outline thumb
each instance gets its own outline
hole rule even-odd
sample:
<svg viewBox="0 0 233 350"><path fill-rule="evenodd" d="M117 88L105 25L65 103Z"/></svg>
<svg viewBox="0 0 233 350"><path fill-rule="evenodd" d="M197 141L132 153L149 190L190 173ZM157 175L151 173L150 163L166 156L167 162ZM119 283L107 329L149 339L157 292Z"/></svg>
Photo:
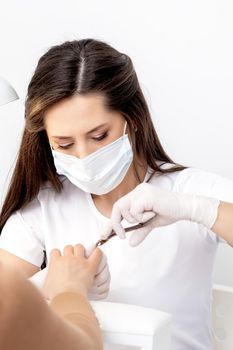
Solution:
<svg viewBox="0 0 233 350"><path fill-rule="evenodd" d="M85 250L85 254L86 258L90 258L89 257L92 253L94 250L96 246L96 243L92 242Z"/></svg>
<svg viewBox="0 0 233 350"><path fill-rule="evenodd" d="M129 242L130 246L135 247L139 245L147 236L149 234L149 230L144 227L144 228L136 230L131 236Z"/></svg>
<svg viewBox="0 0 233 350"><path fill-rule="evenodd" d="M88 260L91 264L92 269L93 267L93 269L95 273L97 271L99 266L101 262L103 253L102 252L99 248L95 248L89 257Z"/></svg>
<svg viewBox="0 0 233 350"><path fill-rule="evenodd" d="M146 224L141 228L134 231L130 238L129 243L132 247L138 246L147 236L152 230L154 228L158 226L158 217L157 214L154 218L154 219L149 220L148 224Z"/></svg>

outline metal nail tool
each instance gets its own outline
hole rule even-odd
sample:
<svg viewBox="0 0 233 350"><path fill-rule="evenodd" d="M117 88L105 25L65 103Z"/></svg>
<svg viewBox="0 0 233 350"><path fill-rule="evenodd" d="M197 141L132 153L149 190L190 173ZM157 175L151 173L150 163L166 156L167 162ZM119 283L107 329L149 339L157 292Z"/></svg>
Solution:
<svg viewBox="0 0 233 350"><path fill-rule="evenodd" d="M152 218L147 221L146 222L137 224L130 227L124 228L124 229L126 233L132 231L136 230L144 226L150 222L154 217ZM95 247L101 246L111 239L113 237L117 235L113 229L107 238L103 239L99 239L96 244L95 246L97 246Z"/></svg>

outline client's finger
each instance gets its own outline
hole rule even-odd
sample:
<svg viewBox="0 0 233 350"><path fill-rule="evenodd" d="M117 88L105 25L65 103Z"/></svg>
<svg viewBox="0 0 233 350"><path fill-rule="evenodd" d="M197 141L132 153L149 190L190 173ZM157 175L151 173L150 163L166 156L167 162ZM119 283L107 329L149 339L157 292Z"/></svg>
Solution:
<svg viewBox="0 0 233 350"><path fill-rule="evenodd" d="M85 250L84 246L80 244L76 244L74 247L74 255L76 256L85 257Z"/></svg>
<svg viewBox="0 0 233 350"><path fill-rule="evenodd" d="M66 245L63 250L63 255L65 256L69 255L73 255L74 251L73 253L73 246L71 245Z"/></svg>
<svg viewBox="0 0 233 350"><path fill-rule="evenodd" d="M58 249L53 249L52 251L51 249L50 255L50 259L52 259L57 258L61 256L61 251Z"/></svg>

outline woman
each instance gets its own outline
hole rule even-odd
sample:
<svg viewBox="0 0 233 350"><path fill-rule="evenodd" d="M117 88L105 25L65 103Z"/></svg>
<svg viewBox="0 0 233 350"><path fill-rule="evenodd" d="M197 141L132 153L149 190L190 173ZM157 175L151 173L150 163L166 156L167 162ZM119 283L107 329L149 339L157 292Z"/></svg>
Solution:
<svg viewBox="0 0 233 350"><path fill-rule="evenodd" d="M159 140L130 58L105 43L91 39L69 42L53 47L41 57L28 88L25 118L26 123L17 163L1 215L1 224L0 256L11 264L18 264L30 276L39 271L44 258L43 251L49 252L54 248L62 249L64 245L80 243L86 247L107 231L114 203L144 182L163 191L205 196L233 202L233 182L218 176L175 164L164 151ZM114 238L102 247L108 259L111 276L111 289L107 300L111 301L131 303L163 310L173 314L172 339L172 349L202 350L211 348L211 297L213 264L220 237L198 220L199 224L184 220L158 228L133 250L127 241ZM127 216L122 223L125 227L136 220ZM97 294L106 298L108 285ZM142 190L139 197L142 202L147 201ZM162 195L154 198L161 202ZM155 213L146 213L148 218ZM218 209L215 202L213 212Z"/></svg>
<svg viewBox="0 0 233 350"><path fill-rule="evenodd" d="M28 350L35 349L78 350L103 349L103 343L98 321L87 299L87 292L92 284L95 275L101 260L101 251L98 249L94 250L90 257L86 259L84 247L80 245L66 246L62 256L60 251L55 249L51 252L51 256L48 273L43 290L51 299L50 308L47 304L37 289L28 282L22 272L17 269L10 268L1 263L0 264L1 279L0 283L1 299L0 303L1 307L0 320L1 327L0 334L0 348L6 350L18 350L23 349Z"/></svg>

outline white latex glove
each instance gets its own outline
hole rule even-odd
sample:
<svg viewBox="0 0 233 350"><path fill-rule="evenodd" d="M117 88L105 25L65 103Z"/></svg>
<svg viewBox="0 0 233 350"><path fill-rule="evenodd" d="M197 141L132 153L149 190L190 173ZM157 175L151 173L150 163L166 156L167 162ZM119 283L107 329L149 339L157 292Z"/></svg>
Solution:
<svg viewBox="0 0 233 350"><path fill-rule="evenodd" d="M88 299L93 300L98 300L106 298L108 294L110 285L111 278L106 256L102 250L103 256L102 254L102 259L99 266L97 273L95 276L92 287L88 294ZM94 243L86 249L86 257L88 257L95 248L95 243Z"/></svg>
<svg viewBox="0 0 233 350"><path fill-rule="evenodd" d="M129 242L131 246L136 246L141 243L150 232L154 228L168 225L180 220L187 220L202 224L209 229L212 227L217 217L217 215L219 200L201 196L178 193L164 190L147 183L143 183L139 185L132 191L120 199L114 204L111 217L110 222L104 234L101 238L106 238L113 229L120 238L125 238L125 232L121 222L123 218L130 223L143 223L150 220L145 226L136 230L131 236Z"/></svg>
<svg viewBox="0 0 233 350"><path fill-rule="evenodd" d="M88 298L92 300L98 300L106 298L108 294L110 285L110 274L107 262L107 258L103 251L102 259L99 266L97 273L94 279L92 287L88 294ZM34 285L41 289L42 289L48 271L48 267L47 267L35 274L30 278L29 279ZM92 243L86 250L86 257L88 257L94 249L96 244Z"/></svg>

